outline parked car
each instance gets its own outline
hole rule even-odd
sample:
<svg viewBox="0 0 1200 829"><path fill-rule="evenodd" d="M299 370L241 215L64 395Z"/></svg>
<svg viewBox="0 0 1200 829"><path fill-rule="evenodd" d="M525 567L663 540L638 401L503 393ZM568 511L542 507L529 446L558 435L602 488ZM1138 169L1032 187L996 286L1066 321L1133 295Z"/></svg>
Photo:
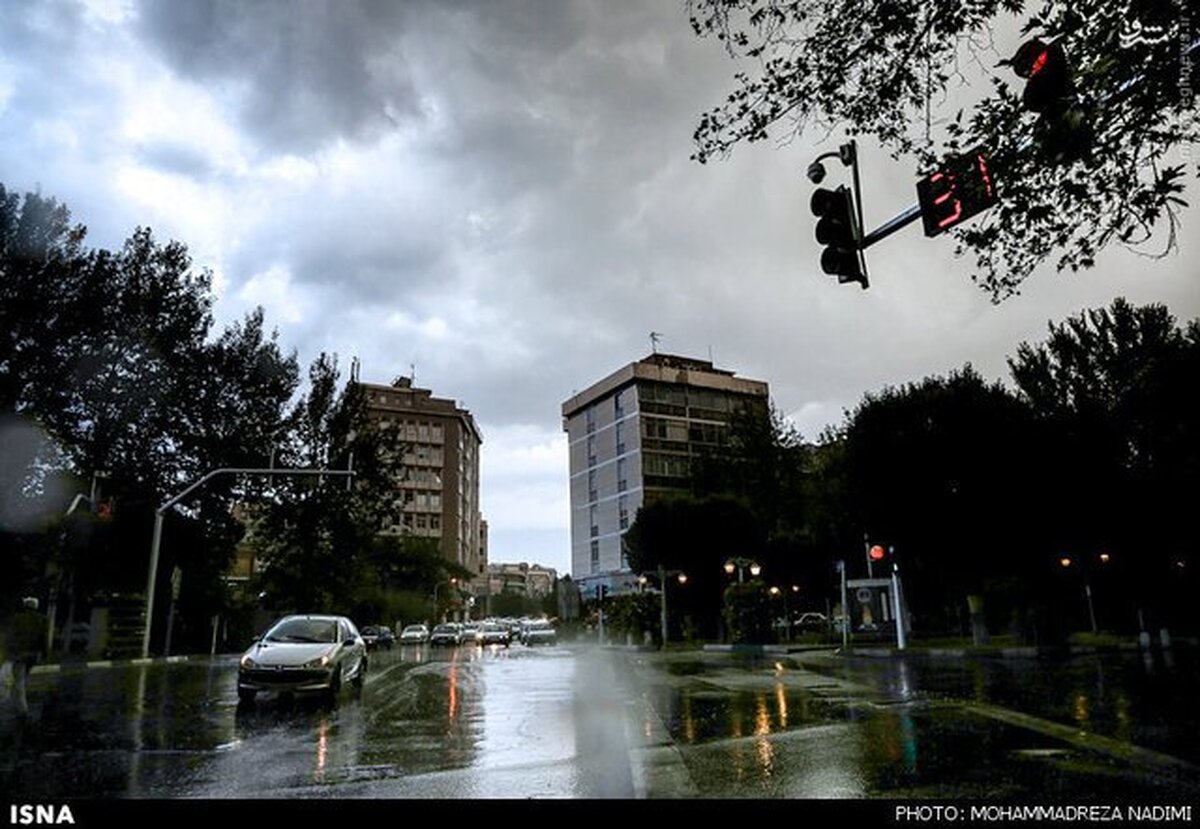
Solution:
<svg viewBox="0 0 1200 829"><path fill-rule="evenodd" d="M536 620L528 623L523 627L522 642L528 646L540 644L555 644L557 637L556 630L550 621L544 620Z"/></svg>
<svg viewBox="0 0 1200 829"><path fill-rule="evenodd" d="M367 626L361 629L362 637L368 649L391 649L395 643L395 637L390 628L385 626Z"/></svg>
<svg viewBox="0 0 1200 829"><path fill-rule="evenodd" d="M399 639L401 645L414 644L423 644L428 642L430 638L430 630L423 624L407 625L401 633Z"/></svg>
<svg viewBox="0 0 1200 829"><path fill-rule="evenodd" d="M511 641L511 632L508 626L497 622L486 622L481 626L479 634L479 640L482 645L489 645L493 644L500 645L509 646Z"/></svg>
<svg viewBox="0 0 1200 829"><path fill-rule="evenodd" d="M819 632L826 632L831 629L831 625L825 614L818 612L805 612L798 617L793 627L798 631Z"/></svg>
<svg viewBox="0 0 1200 829"><path fill-rule="evenodd" d="M241 657L238 676L238 700L244 704L252 703L260 690L284 693L303 692L321 692L334 700L346 682L361 689L368 669L365 641L351 620L343 616L325 615L290 615L278 620Z"/></svg>
<svg viewBox="0 0 1200 829"><path fill-rule="evenodd" d="M436 626L431 633L430 640L430 645L457 645L461 643L462 639L461 627L456 623L444 623Z"/></svg>

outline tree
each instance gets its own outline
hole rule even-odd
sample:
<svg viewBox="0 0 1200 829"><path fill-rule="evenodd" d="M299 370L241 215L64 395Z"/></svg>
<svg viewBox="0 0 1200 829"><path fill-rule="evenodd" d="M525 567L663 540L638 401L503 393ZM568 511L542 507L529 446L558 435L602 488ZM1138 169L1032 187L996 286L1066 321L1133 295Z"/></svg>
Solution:
<svg viewBox="0 0 1200 829"><path fill-rule="evenodd" d="M138 591L144 584L146 538L154 507L209 470L228 465L262 465L297 382L296 361L281 354L274 337L264 336L262 309L213 338L211 274L195 269L182 242L159 243L148 228L137 228L119 251L85 249L86 229L72 224L67 207L33 192L20 196L0 187L0 417L28 436L19 457L5 457L5 477L13 482L25 514L39 513L23 540L6 531L0 535L0 546L36 557L22 564L25 574L61 571L69 598L100 590ZM228 512L238 493L237 482L225 481L206 490L170 516L162 572L165 580L176 563L186 567L184 596L205 620L223 601L220 581L238 534ZM93 505L85 504L68 525L61 520L77 494L89 495L95 482L116 511L106 522L88 520ZM55 583L27 586L57 594Z"/></svg>
<svg viewBox="0 0 1200 829"><path fill-rule="evenodd" d="M726 442L709 447L693 458L690 471L692 491L699 496L722 494L745 499L772 536L796 531L803 515L804 477L809 449L798 432L772 404L767 408L748 407L739 410L732 416Z"/></svg>
<svg viewBox="0 0 1200 829"><path fill-rule="evenodd" d="M368 587L378 592L407 569L429 575L429 549L407 539L380 537L380 530L393 525L399 506L397 484L402 477L404 446L397 430L374 427L368 420L363 387L353 380L341 387L336 355L321 354L309 368L308 392L294 405L280 455L281 465L302 468L346 469L353 458L353 485L342 478L283 477L275 482L253 528L254 544L266 566L260 580L271 608L349 612L361 590Z"/></svg>
<svg viewBox="0 0 1200 829"><path fill-rule="evenodd" d="M716 636L723 590L728 580L723 570L723 563L732 556L760 557L766 544L766 532L762 523L745 501L728 495L717 495L700 498L682 495L658 499L640 508L624 538L630 568L634 573L655 571L660 567L669 570L681 570L688 575L687 588L678 591L680 601L672 603L685 612L690 612L703 635Z"/></svg>
<svg viewBox="0 0 1200 829"><path fill-rule="evenodd" d="M874 137L897 158L913 158L922 172L934 169L941 158L984 145L1002 196L1001 204L954 231L958 253L972 252L977 263L973 279L997 301L1013 294L1038 265L1053 260L1058 270L1092 267L1098 252L1114 241L1142 249L1155 238L1164 239L1160 256L1173 248L1185 166L1169 161L1172 150L1200 140L1200 119L1195 119L1193 56L1181 56L1194 37L1187 24L1200 12L1196 0L1149 2L1142 0L1047 0L1025 23L1021 35L1060 43L1070 59L1081 120L1090 127L1090 151L1072 159L1050 159L1014 84L1023 83L1001 59L992 34L1004 14L1021 14L1024 4L1015 0L946 1L888 0L850 4L828 0L688 0L694 33L718 38L733 57L757 63L758 72L740 71L725 103L702 116L695 133L695 159L702 162L729 152L737 143L764 140L777 128L796 133L809 126ZM952 110L956 85L966 85L965 67L974 65L990 72L991 93L970 110Z"/></svg>
<svg viewBox="0 0 1200 829"><path fill-rule="evenodd" d="M1165 306L1154 304L1138 307L1118 298L1107 308L1087 311L1049 328L1050 336L1044 344L1021 344L1009 366L1020 393L1036 415L1047 452L1048 495L1055 502L1055 536L1061 552L1092 562L1101 551L1110 555L1112 566L1124 572L1124 597L1140 606L1172 606L1170 586L1182 587L1190 576L1185 563L1194 533L1190 515L1195 492L1200 491L1200 430L1195 413L1200 403L1195 378L1200 375L1200 320L1180 328ZM1124 608L1119 621L1126 626L1134 621L1134 608Z"/></svg>
<svg viewBox="0 0 1200 829"><path fill-rule="evenodd" d="M861 568L864 532L873 541L896 549L919 625L925 629L955 628L967 594L1006 592L1008 601L1021 601L1025 587L1013 581L1038 565L1036 539L1045 505L1036 488L1045 471L1031 437L1031 418L1025 404L999 384L987 384L969 365L945 377L935 377L868 395L850 415L841 434L842 509L851 517L849 537L841 538L838 549L857 553L848 557L851 569Z"/></svg>

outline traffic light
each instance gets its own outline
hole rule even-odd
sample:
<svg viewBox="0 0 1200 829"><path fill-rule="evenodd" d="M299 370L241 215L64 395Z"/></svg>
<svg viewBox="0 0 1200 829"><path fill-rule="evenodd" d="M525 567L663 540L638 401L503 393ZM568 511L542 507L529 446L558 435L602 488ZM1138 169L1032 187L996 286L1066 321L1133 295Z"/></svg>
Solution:
<svg viewBox="0 0 1200 829"><path fill-rule="evenodd" d="M819 188L814 191L811 200L811 208L814 215L818 217L815 234L816 241L825 246L821 256L821 267L826 274L837 275L839 283L859 282L865 290L868 286L868 278L860 244L862 237L852 194L845 186L839 186L837 190Z"/></svg>
<svg viewBox="0 0 1200 829"><path fill-rule="evenodd" d="M1002 62L1010 65L1018 76L1027 80L1021 99L1026 110L1040 115L1035 127L1034 138L1046 157L1054 163L1072 162L1088 155L1093 139L1090 114L1080 102L1076 93L1073 74L1064 47L1057 41L1047 43L1034 37L1020 46L1012 59Z"/></svg>
<svg viewBox="0 0 1200 829"><path fill-rule="evenodd" d="M939 169L917 182L917 191L925 235L932 237L993 206L998 200L995 185L983 147L977 147L961 155L947 159Z"/></svg>

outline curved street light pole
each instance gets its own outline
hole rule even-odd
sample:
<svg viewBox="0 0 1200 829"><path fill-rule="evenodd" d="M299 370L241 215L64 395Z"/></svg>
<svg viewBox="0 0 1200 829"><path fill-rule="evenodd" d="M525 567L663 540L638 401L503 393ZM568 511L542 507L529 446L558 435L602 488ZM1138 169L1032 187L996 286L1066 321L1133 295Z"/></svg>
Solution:
<svg viewBox="0 0 1200 829"><path fill-rule="evenodd" d="M348 489L355 474L352 467L354 457L351 453L347 470L311 469L245 468L218 468L207 473L176 495L166 501L156 509L151 546L144 611L144 624L141 657L148 659L152 628L154 602L163 525L166 511L214 477L224 474L303 476L346 477Z"/></svg>

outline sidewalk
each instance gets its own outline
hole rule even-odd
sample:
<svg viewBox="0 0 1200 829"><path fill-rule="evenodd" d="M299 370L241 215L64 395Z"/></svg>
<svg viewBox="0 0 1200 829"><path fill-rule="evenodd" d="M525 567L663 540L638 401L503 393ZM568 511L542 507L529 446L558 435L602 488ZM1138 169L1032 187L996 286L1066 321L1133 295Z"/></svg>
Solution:
<svg viewBox="0 0 1200 829"><path fill-rule="evenodd" d="M218 654L214 657L209 655L192 654L159 657L88 660L81 658L68 658L60 661L39 663L32 668L29 674L34 675L93 669L156 664L171 664L195 660L217 659L236 656L235 654Z"/></svg>

